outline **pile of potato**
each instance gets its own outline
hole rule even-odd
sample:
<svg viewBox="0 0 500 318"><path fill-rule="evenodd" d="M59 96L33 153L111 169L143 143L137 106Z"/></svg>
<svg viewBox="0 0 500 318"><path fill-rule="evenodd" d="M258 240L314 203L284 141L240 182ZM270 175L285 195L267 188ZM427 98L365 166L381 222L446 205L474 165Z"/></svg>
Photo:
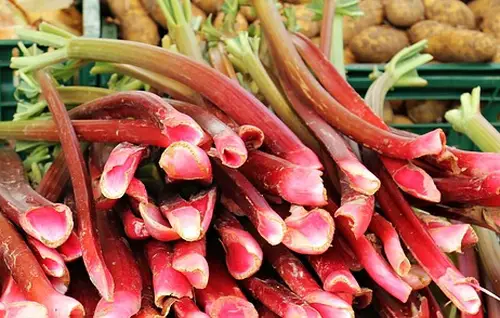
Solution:
<svg viewBox="0 0 500 318"><path fill-rule="evenodd" d="M415 124L438 123L443 122L446 111L453 107L457 106L450 101L440 100L391 100L384 103L384 121L388 124Z"/></svg>

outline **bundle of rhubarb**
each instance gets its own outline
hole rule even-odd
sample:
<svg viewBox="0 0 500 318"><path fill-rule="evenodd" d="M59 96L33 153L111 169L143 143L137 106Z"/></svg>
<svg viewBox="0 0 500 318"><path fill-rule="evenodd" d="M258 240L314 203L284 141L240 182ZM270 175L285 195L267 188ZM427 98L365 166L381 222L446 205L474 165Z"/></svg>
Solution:
<svg viewBox="0 0 500 318"><path fill-rule="evenodd" d="M463 317L497 316L500 310L498 253L499 213L500 134L479 114L479 89L463 96L461 108L447 112L447 120L472 138L484 152L467 152L446 146L445 134L438 129L420 137L388 127L381 118L385 94L394 85L422 85L415 68L433 58L421 52L426 42L404 49L385 67L363 100L346 82L340 62L335 63L335 2L325 0L324 38L320 49L305 37L287 30L273 1L253 0L263 30L254 36L228 28L206 27L210 40L208 61L196 41L188 1L159 1L168 23L172 41L167 49L131 41L81 38L42 22L39 31L18 29L19 38L52 48L45 53L20 45L23 56L12 58L12 68L18 69L22 82L15 97L21 102L14 121L0 123L0 138L11 142L0 150L0 250L2 274L1 310L9 317L162 317L170 314L179 317L350 317L377 314L382 317L440 317L460 311ZM115 79L109 89L64 86L65 73L95 60L94 72L113 72ZM351 4L340 1L336 7L348 12ZM264 49L272 59L261 61L258 52Z"/></svg>

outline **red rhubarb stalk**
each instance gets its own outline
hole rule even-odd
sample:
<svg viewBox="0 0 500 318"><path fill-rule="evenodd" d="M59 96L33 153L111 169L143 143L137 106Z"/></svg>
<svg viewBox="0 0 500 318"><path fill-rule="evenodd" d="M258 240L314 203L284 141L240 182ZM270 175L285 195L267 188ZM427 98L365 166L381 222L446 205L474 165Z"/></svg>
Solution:
<svg viewBox="0 0 500 318"><path fill-rule="evenodd" d="M473 286L479 285L476 280L472 278L466 278L456 269L447 257L443 254L421 222L417 217L386 171L376 162L377 159L371 156L369 161L368 161L382 182L382 186L377 193L377 199L383 210L386 217L394 225L402 239L419 263L450 300L456 305L458 309L470 314L475 314L479 311L481 304L479 297Z"/></svg>
<svg viewBox="0 0 500 318"><path fill-rule="evenodd" d="M77 234L73 231L68 238L62 245L57 248L57 250L62 257L65 262L71 262L76 260L82 257L82 250L79 239Z"/></svg>
<svg viewBox="0 0 500 318"><path fill-rule="evenodd" d="M500 207L469 206L457 207L450 207L442 205L435 205L431 207L426 207L427 211L431 212L432 214L441 216L464 223L474 224L491 230L497 233L500 233Z"/></svg>
<svg viewBox="0 0 500 318"><path fill-rule="evenodd" d="M35 239L27 237L27 242L36 258L37 258L42 268L48 276L53 277L62 278L64 277L68 279L67 284L65 285L69 285L69 272L61 255L54 249L48 247L43 244Z"/></svg>
<svg viewBox="0 0 500 318"><path fill-rule="evenodd" d="M207 110L201 107L187 103L172 100L170 103L178 110L192 117L213 139L218 156L224 165L233 168L238 168L246 161L248 154L244 141L228 126Z"/></svg>
<svg viewBox="0 0 500 318"><path fill-rule="evenodd" d="M168 222L162 215L159 208L155 204L151 202L143 202L139 203L135 201L131 200L130 202L134 210L134 205L136 205L135 210L139 212L141 217L144 221L145 227L149 234L154 238L160 241L169 241L181 239L178 234L171 226Z"/></svg>
<svg viewBox="0 0 500 318"><path fill-rule="evenodd" d="M50 316L48 316L48 311L46 307L36 302L28 301L24 301L18 302L8 304L0 303L0 315L3 317L15 318L32 317L46 318Z"/></svg>
<svg viewBox="0 0 500 318"><path fill-rule="evenodd" d="M128 187L127 188L125 193L131 198L135 200L140 202L144 202L148 201L148 195L147 190L143 182L138 179L137 178L133 177L130 182Z"/></svg>
<svg viewBox="0 0 500 318"><path fill-rule="evenodd" d="M459 176L455 176L444 178L435 178L434 181L436 185L442 194L443 202L459 202L476 201L486 199L500 195L500 172L490 172L488 175L480 177L466 178Z"/></svg>
<svg viewBox="0 0 500 318"><path fill-rule="evenodd" d="M116 209L120 217L123 224L123 228L126 236L131 239L136 240L143 240L149 238L150 236L149 232L147 231L145 223L143 219L134 215L130 207L124 204L116 207Z"/></svg>
<svg viewBox="0 0 500 318"><path fill-rule="evenodd" d="M249 153L247 161L239 170L254 184L262 190L281 197L286 200L294 204L312 206L321 206L326 204L326 192L321 178L322 172L318 170L298 166L278 157L257 150Z"/></svg>
<svg viewBox="0 0 500 318"><path fill-rule="evenodd" d="M398 275L403 276L408 275L411 268L411 265L402 247L397 233L392 224L379 214L375 213L372 218L369 228L371 232L372 232L382 241L385 255L392 267Z"/></svg>
<svg viewBox="0 0 500 318"><path fill-rule="evenodd" d="M351 231L355 238L358 238L364 234L368 228L374 212L375 200L374 195L365 195L351 188L347 183L344 177L341 177L340 184L341 182L341 205L334 214L335 218L342 219L348 224Z"/></svg>
<svg viewBox="0 0 500 318"><path fill-rule="evenodd" d="M429 307L429 314L430 312L429 318L444 318L444 316L441 310L439 303L438 303L429 287L427 287L418 292L428 299Z"/></svg>
<svg viewBox="0 0 500 318"><path fill-rule="evenodd" d="M14 280L10 274L10 272L5 268L7 272L4 274L2 274L2 293L0 298L0 302L6 304L18 302L25 301L27 300L19 286ZM5 267L3 263L0 266Z"/></svg>
<svg viewBox="0 0 500 318"><path fill-rule="evenodd" d="M189 298L183 297L185 298L180 299L179 301L175 302L173 306L176 317L181 318L209 318L209 316L200 310L193 301Z"/></svg>
<svg viewBox="0 0 500 318"><path fill-rule="evenodd" d="M105 260L115 282L115 288L113 300L109 301L104 298L99 301L95 310L94 317L129 318L138 312L141 306L142 279L140 271L128 244L118 231L118 223L111 211L102 211L98 213L97 222L100 239L102 243Z"/></svg>
<svg viewBox="0 0 500 318"><path fill-rule="evenodd" d="M321 315L301 298L286 287L271 279L265 280L255 277L250 277L243 281L243 285L252 295L254 297L265 305L269 309L279 316L282 317L321 317Z"/></svg>
<svg viewBox="0 0 500 318"><path fill-rule="evenodd" d="M463 275L469 277L473 277L479 281L480 280L480 276L478 262L478 258L476 252L473 248L468 248L463 250L463 253L457 255L457 264L460 271ZM460 318L480 318L484 317L482 308L477 314L473 315L462 313Z"/></svg>
<svg viewBox="0 0 500 318"><path fill-rule="evenodd" d="M65 163L64 153L59 153L56 157L47 171L43 177L37 189L36 189L39 194L44 197L49 201L56 202L60 198L63 191L66 185L70 178L69 173Z"/></svg>
<svg viewBox="0 0 500 318"><path fill-rule="evenodd" d="M260 148L264 143L265 137L263 131L259 128L255 126L251 125L241 125L236 130L241 139L243 140L248 150L255 150Z"/></svg>
<svg viewBox="0 0 500 318"><path fill-rule="evenodd" d="M167 174L169 181L182 180L198 180L209 185L212 180L212 169L209 158L204 150L190 143L181 141L172 143L169 147L165 149L160 159L159 164Z"/></svg>
<svg viewBox="0 0 500 318"><path fill-rule="evenodd" d="M131 181L140 162L146 151L146 147L142 146L137 146L127 142L124 142L117 145L110 154L104 166L100 181L100 188L103 195L110 199L119 199L124 195Z"/></svg>
<svg viewBox="0 0 500 318"><path fill-rule="evenodd" d="M326 121L344 134L373 149L388 156L404 159L417 158L426 155L436 155L442 153L445 140L444 134L440 129L417 138L406 138L382 129L362 119L345 108L325 91L310 72L297 52L288 33L281 21L279 12L272 3L266 0L253 0L253 4L268 39L274 55L274 61L278 67L284 69L288 78L293 86L314 108Z"/></svg>
<svg viewBox="0 0 500 318"><path fill-rule="evenodd" d="M3 169L0 170L0 202L3 211L8 218L19 226L29 235L37 239L47 246L54 248L60 246L69 236L73 228L73 222L72 213L68 207L62 204L50 202L32 189L25 177L23 167L20 159L14 151L6 148L0 149L0 161L3 162Z"/></svg>
<svg viewBox="0 0 500 318"><path fill-rule="evenodd" d="M432 281L431 277L430 277L420 265L416 264L412 264L410 269L408 273L406 275L402 276L402 278L407 284L411 286L413 290L420 290L428 286Z"/></svg>
<svg viewBox="0 0 500 318"><path fill-rule="evenodd" d="M113 208L117 201L116 199L110 199L105 197L102 193L100 185L100 181L105 164L113 148L113 144L98 143L94 143L90 146L88 164L91 182L93 196L95 204L96 210L100 211L101 210L107 211Z"/></svg>
<svg viewBox="0 0 500 318"><path fill-rule="evenodd" d="M256 273L261 267L263 259L263 253L261 248L255 238L250 233L245 230L236 217L226 210L223 209L218 211L214 224L214 228L218 232L226 254L226 265L230 274L237 280L241 280L249 277Z"/></svg>
<svg viewBox="0 0 500 318"><path fill-rule="evenodd" d="M14 280L16 281L19 287L28 300L38 302L48 308L49 318L55 318L84 317L84 310L81 304L74 299L63 295L56 291L52 286L38 262L12 224L0 213L0 240L2 243L0 246L0 254Z"/></svg>
<svg viewBox="0 0 500 318"><path fill-rule="evenodd" d="M248 301L243 293L238 286L235 280L229 274L218 256L208 252L207 259L210 269L210 277L206 288L195 290L197 304L211 317L218 318L223 318L232 316L246 318L257 318L258 314L252 303Z"/></svg>
<svg viewBox="0 0 500 318"><path fill-rule="evenodd" d="M145 249L150 268L153 275L153 284L155 299L155 303L157 307L162 309L162 312L168 312L172 304L178 299L185 297L193 298L193 294L191 285L185 276L172 267L172 262L174 253L171 246L161 242L155 241L150 241L145 245Z"/></svg>
<svg viewBox="0 0 500 318"><path fill-rule="evenodd" d="M347 108L351 112L364 120L381 129L389 131L390 129L371 109L330 62L328 59L310 40L299 34L293 34L292 39L296 48L302 57L325 88L342 106ZM397 184L406 192L419 198L426 199L433 202L439 202L440 197L439 192L434 185L430 176L423 170L409 162L387 158L382 158L384 164Z"/></svg>
<svg viewBox="0 0 500 318"><path fill-rule="evenodd" d="M91 280L104 298L110 300L113 298L114 286L113 278L105 263L102 253L101 245L96 230L95 222L93 215L95 212L89 176L78 141L65 107L60 98L49 74L44 71L40 71L36 74L44 96L47 101L50 110L52 114L61 137L61 144L72 182L77 212L78 230L83 253L83 259L90 276Z"/></svg>
<svg viewBox="0 0 500 318"><path fill-rule="evenodd" d="M467 151L461 150L454 148L448 148L457 158L457 163L461 170L461 173L469 176L473 176L477 177L489 175L492 172L496 171L500 171L500 156L498 153L484 152Z"/></svg>
<svg viewBox="0 0 500 318"><path fill-rule="evenodd" d="M192 242L180 241L174 243L173 251L172 267L179 272L183 274L194 288L201 289L206 288L209 278L209 266L206 259L206 240L204 236L200 240Z"/></svg>
<svg viewBox="0 0 500 318"><path fill-rule="evenodd" d="M74 298L80 302L85 310L86 316L90 316L93 317L95 309L101 298L98 292L90 280L87 273L85 268L83 262L78 262L71 265L70 269L72 277L70 287L68 291L68 295Z"/></svg>
<svg viewBox="0 0 500 318"><path fill-rule="evenodd" d="M259 233L263 237L272 245L277 245L283 240L286 230L286 226L283 220L269 205L264 198L245 176L238 171L224 166L214 158L213 165L214 175L224 194L234 201L240 208L243 213L248 217Z"/></svg>
<svg viewBox="0 0 500 318"><path fill-rule="evenodd" d="M281 209L277 209L282 217L285 217L285 223L287 228L282 243L290 249L298 253L311 255L315 255L323 253L328 249L332 242L335 229L335 223L329 212L319 208L315 208L309 211L301 206L292 205L290 209L290 215L286 216Z"/></svg>

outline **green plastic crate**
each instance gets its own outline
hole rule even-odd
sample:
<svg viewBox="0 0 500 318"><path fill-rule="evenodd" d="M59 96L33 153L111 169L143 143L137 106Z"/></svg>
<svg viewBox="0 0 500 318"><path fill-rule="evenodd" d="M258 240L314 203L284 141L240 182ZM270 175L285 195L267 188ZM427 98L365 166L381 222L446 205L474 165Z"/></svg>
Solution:
<svg viewBox="0 0 500 318"><path fill-rule="evenodd" d="M387 94L387 100L449 100L459 102L460 95L470 91L477 86L481 86L482 115L498 129L500 129L500 64L430 64L418 68L419 75L428 81L428 85L424 87L412 88L395 88ZM423 134L435 129L440 128L444 131L447 137L447 144L465 150L479 150L467 136L454 131L449 123L430 123L432 124L393 125L397 128L419 134ZM353 64L347 66L348 80L361 96L365 95L368 88L372 82L368 77L375 67L383 71L383 65L367 64Z"/></svg>

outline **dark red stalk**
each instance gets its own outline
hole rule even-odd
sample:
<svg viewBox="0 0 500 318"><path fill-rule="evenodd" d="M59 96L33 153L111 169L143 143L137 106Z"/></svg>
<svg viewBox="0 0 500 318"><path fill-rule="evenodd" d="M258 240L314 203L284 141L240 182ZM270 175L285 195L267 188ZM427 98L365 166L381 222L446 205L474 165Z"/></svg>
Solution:
<svg viewBox="0 0 500 318"><path fill-rule="evenodd" d="M478 258L474 248L468 248L464 249L462 254L457 254L457 264L460 271L463 275L469 277L473 277L479 281L480 280L480 276L478 262ZM482 308L477 314L471 315L464 313L461 314L461 318L480 318L484 317Z"/></svg>
<svg viewBox="0 0 500 318"><path fill-rule="evenodd" d="M241 209L233 200L228 197L223 193L222 193L219 200L222 205L223 206L230 212L235 215L241 217L245 216L245 214Z"/></svg>
<svg viewBox="0 0 500 318"><path fill-rule="evenodd" d="M217 192L215 186L208 190L200 192L186 200L176 193L165 193L162 198L160 204L160 210L181 238L187 241L195 241L203 237L208 229L212 218L216 200Z"/></svg>
<svg viewBox="0 0 500 318"><path fill-rule="evenodd" d="M351 188L364 194L370 195L376 192L380 185L380 181L367 169L362 164L353 152L342 136L306 104L299 98L286 75L282 71L281 83L287 96L291 102L294 109L314 135L321 143L328 154L335 162L337 166L343 173L343 177Z"/></svg>
<svg viewBox="0 0 500 318"><path fill-rule="evenodd" d="M10 273L28 300L39 302L47 308L49 313L49 317L57 318L84 317L84 310L81 304L74 299L63 295L56 291L52 286L38 262L12 224L0 213L0 240L2 243L0 246L0 254Z"/></svg>
<svg viewBox="0 0 500 318"><path fill-rule="evenodd" d="M477 177L486 176L495 171L500 171L500 155L497 153L492 153L469 151L459 150L459 149L448 147L449 151L457 157L457 163L460 168L462 174Z"/></svg>
<svg viewBox="0 0 500 318"><path fill-rule="evenodd" d="M431 277L430 277L420 265L416 264L412 264L410 269L408 273L404 276L402 276L402 278L407 284L411 286L413 290L420 290L428 286L432 281Z"/></svg>
<svg viewBox="0 0 500 318"><path fill-rule="evenodd" d="M214 229L218 232L226 254L226 265L230 274L237 280L241 280L249 277L256 273L261 267L263 259L263 253L261 248L255 238L250 233L246 231L237 219L225 209L219 210L214 222Z"/></svg>
<svg viewBox="0 0 500 318"><path fill-rule="evenodd" d="M370 156L368 162L374 172L378 175L382 182L382 185L377 194L377 199L387 218L396 228L400 236L411 252L416 259L433 280L441 289L453 302L459 309L470 314L475 314L479 311L481 304L479 297L473 286L479 285L476 280L472 278L465 278L453 265L450 261L440 250L413 211L388 174L383 168L374 156Z"/></svg>
<svg viewBox="0 0 500 318"><path fill-rule="evenodd" d="M344 177L341 177L340 183L341 185L341 205L337 210L334 215L336 219L341 219L348 224L351 231L355 238L358 238L364 234L368 228L374 212L375 200L374 195L365 195L351 188Z"/></svg>
<svg viewBox="0 0 500 318"><path fill-rule="evenodd" d="M282 243L290 249L298 253L312 255L322 254L328 249L331 244L335 230L335 224L332 216L326 211L319 208L315 208L309 211L301 206L292 205L290 208L290 214L286 213L283 209L278 207L276 209L281 217L285 218L285 223L287 228ZM285 204L285 208L289 207Z"/></svg>
<svg viewBox="0 0 500 318"><path fill-rule="evenodd" d="M201 311L200 310L193 301L189 298L183 297L185 298L180 299L179 301L175 302L173 306L175 314L177 318L209 318L209 316Z"/></svg>
<svg viewBox="0 0 500 318"><path fill-rule="evenodd" d="M3 164L3 167L0 171L0 204L4 213L9 219L20 227L29 235L35 238L49 247L55 248L61 245L69 236L73 228L73 222L72 213L68 207L62 204L50 202L32 189L25 178L24 171L21 161L17 154L13 150L6 148L0 149L0 160Z"/></svg>
<svg viewBox="0 0 500 318"><path fill-rule="evenodd" d="M435 205L426 207L426 210L434 215L442 216L451 219L466 223L477 225L491 230L500 233L500 208L496 207L471 206L457 207L450 207L442 205Z"/></svg>
<svg viewBox="0 0 500 318"><path fill-rule="evenodd" d="M123 119L119 120L99 119L97 120L73 120L71 121L79 140L91 142L107 142L111 143L128 142L139 144L145 144L162 147L167 147L173 142L160 132L162 131L152 123L145 120L139 120ZM36 120L38 121L8 122L9 128L2 128L0 122L0 137L5 138L19 140L42 141L50 141L59 142L59 137L57 129L53 121L49 120Z"/></svg>
<svg viewBox="0 0 500 318"><path fill-rule="evenodd" d="M237 128L236 131L240 137L244 142L248 150L255 150L260 148L264 144L265 138L263 131L259 128L255 126L251 125L242 125Z"/></svg>
<svg viewBox="0 0 500 318"><path fill-rule="evenodd" d="M270 310L266 307L264 306L260 306L258 309L258 314L260 318L278 318L281 317L277 315Z"/></svg>
<svg viewBox="0 0 500 318"><path fill-rule="evenodd" d="M210 269L210 277L206 289L195 289L196 300L199 306L212 318L223 318L231 316L245 318L257 318L258 314L252 303L248 301L243 293L238 286L236 282L230 275L221 261L219 255L215 255L208 253L207 258Z"/></svg>
<svg viewBox="0 0 500 318"><path fill-rule="evenodd" d="M492 318L499 317L500 315L500 306L498 300L497 300L492 297L487 297L486 302L487 312L488 318ZM494 289L494 285L490 280L486 278L485 281L485 286L488 290L492 290Z"/></svg>
<svg viewBox="0 0 500 318"><path fill-rule="evenodd" d="M162 215L159 208L155 204L151 202L143 202L139 203L132 200L130 202L134 210L134 205L136 205L135 210L139 212L141 217L144 221L145 227L149 234L154 238L160 241L171 241L180 239L180 237L177 233L171 226L168 222Z"/></svg>
<svg viewBox="0 0 500 318"><path fill-rule="evenodd" d="M385 255L392 267L398 275L405 277L411 269L411 265L402 247L397 233L392 224L379 214L375 213L372 218L369 229L382 241Z"/></svg>
<svg viewBox="0 0 500 318"><path fill-rule="evenodd" d="M283 240L286 230L286 226L283 220L269 205L264 198L245 176L238 171L224 166L216 159L212 160L214 175L224 194L234 201L240 208L243 213L248 217L259 233L263 237L272 245L277 245Z"/></svg>
<svg viewBox="0 0 500 318"><path fill-rule="evenodd" d="M140 202L144 202L148 201L148 195L147 190L144 184L138 179L134 177L133 176L125 192L130 198Z"/></svg>
<svg viewBox="0 0 500 318"><path fill-rule="evenodd" d="M442 194L443 202L461 202L476 201L491 198L500 194L500 172L490 172L488 175L480 177L466 178L458 176L453 176L445 178L435 178L434 181L436 185Z"/></svg>
<svg viewBox="0 0 500 318"><path fill-rule="evenodd" d="M64 153L59 153L56 157L47 171L43 177L37 189L36 189L39 194L45 198L50 201L55 202L60 198L63 191L66 185L70 178L69 173L65 163Z"/></svg>
<svg viewBox="0 0 500 318"><path fill-rule="evenodd" d="M281 197L286 200L294 204L312 206L321 206L326 204L326 192L321 178L322 172L318 170L298 166L278 157L257 150L249 153L247 161L239 170L254 184L262 190Z"/></svg>
<svg viewBox="0 0 500 318"><path fill-rule="evenodd" d="M432 292L429 287L427 287L418 292L421 294L428 300L429 308L429 314L430 312L429 318L444 318L444 316L442 312L439 304L433 295Z"/></svg>
<svg viewBox="0 0 500 318"><path fill-rule="evenodd" d="M69 113L72 119L87 118L127 118L132 117L138 119L148 120L161 130L162 134L169 139L170 143L181 141L185 141L197 145L205 138L205 134L199 125L190 117L177 111L167 102L158 96L151 93L138 91L132 92L120 92L97 99L74 108Z"/></svg>
<svg viewBox="0 0 500 318"><path fill-rule="evenodd" d="M68 296L72 297L79 301L83 306L85 313L87 317L93 317L94 315L95 309L101 298L98 292L95 288L90 280L85 268L83 262L78 262L71 265L70 270L72 277L68 292Z"/></svg>
<svg viewBox="0 0 500 318"><path fill-rule="evenodd" d="M276 314L281 317L316 317L318 318L322 316L301 298L284 286L273 280L265 280L255 277L251 277L244 280L243 284L247 290L251 293L253 297L262 302L265 306Z"/></svg>
<svg viewBox="0 0 500 318"><path fill-rule="evenodd" d="M206 260L206 238L204 237L199 240L194 242L178 241L173 244L173 252L172 267L179 272L183 274L194 288L201 289L206 288L209 278L209 266Z"/></svg>
<svg viewBox="0 0 500 318"><path fill-rule="evenodd" d="M382 129L355 115L345 108L325 91L310 72L297 52L287 31L281 21L278 10L267 0L254 0L253 4L256 10L274 55L273 59L279 68L283 69L294 88L313 106L315 110L333 126L338 129L344 134L365 145L377 151L396 158L407 159L417 158L426 155L437 155L442 152L445 141L444 133L439 129L415 139L403 137Z"/></svg>
<svg viewBox="0 0 500 318"><path fill-rule="evenodd" d="M207 110L201 107L191 104L183 102L171 100L170 103L178 110L190 116L212 137L218 156L224 165L233 168L239 168L246 161L248 154L244 141L228 126Z"/></svg>
<svg viewBox="0 0 500 318"><path fill-rule="evenodd" d="M169 181L184 180L197 180L203 183L210 184L212 181L212 169L209 158L204 150L197 146L186 142L181 141L172 143L169 147L165 149L160 159L159 164L163 169L167 175Z"/></svg>
<svg viewBox="0 0 500 318"><path fill-rule="evenodd" d="M475 205L489 207L500 207L500 195L496 195L485 199L475 200L474 200L467 202L470 205Z"/></svg>
<svg viewBox="0 0 500 318"><path fill-rule="evenodd" d="M419 299L417 295L412 295L406 304L402 303L391 296L378 286L374 286L375 306L378 313L381 318L402 318L406 317L423 318L429 318L429 309L426 297Z"/></svg>
<svg viewBox="0 0 500 318"><path fill-rule="evenodd" d="M67 287L69 284L69 272L61 255L54 249L48 247L43 244L35 239L28 237L27 242L38 261L44 271L49 277L64 278L65 280L64 282Z"/></svg>
<svg viewBox="0 0 500 318"><path fill-rule="evenodd" d="M70 236L68 238L62 245L57 248L57 250L60 254L65 262L72 262L82 257L82 250L78 236L75 232L71 232Z"/></svg>
<svg viewBox="0 0 500 318"><path fill-rule="evenodd" d="M150 241L145 245L145 249L150 268L153 275L153 284L155 299L155 303L157 307L162 309L162 312L167 312L176 299L184 297L192 298L193 294L191 285L185 276L172 267L172 262L174 253L171 246L161 242L155 241Z"/></svg>
<svg viewBox="0 0 500 318"><path fill-rule="evenodd" d="M310 40L299 34L295 34L291 36L296 48L302 57L325 88L341 105L360 118L381 129L389 131L390 129L371 109L358 94L346 81L330 62L328 59ZM395 159L383 158L383 162L386 167L397 184L406 192L419 198L425 199L434 202L439 202L440 196L430 176L423 170L409 162Z"/></svg>
<svg viewBox="0 0 500 318"><path fill-rule="evenodd" d="M146 239L150 237L150 235L146 228L145 222L142 218L135 216L130 207L125 204L118 206L115 208L120 217L123 224L123 228L126 236L131 239L136 240L142 240Z"/></svg>
<svg viewBox="0 0 500 318"><path fill-rule="evenodd" d="M89 172L90 176L93 196L95 204L96 210L100 211L102 210L106 211L113 208L117 201L116 199L111 199L104 197L101 191L100 182L105 163L106 163L113 148L113 144L97 143L93 143L90 147L88 161Z"/></svg>
<svg viewBox="0 0 500 318"><path fill-rule="evenodd" d="M134 176L136 170L142 158L146 152L146 146L137 146L127 142L122 142L115 147L110 154L103 168L100 180L100 186L101 192L106 198L113 199L119 199L124 195Z"/></svg>
<svg viewBox="0 0 500 318"><path fill-rule="evenodd" d="M102 211L97 214L97 222L99 234L103 249L104 257L115 283L114 297L110 302L103 297L97 305L94 316L97 317L129 318L138 312L141 306L142 279L140 271L128 244L118 231L118 222L115 218L112 211Z"/></svg>
<svg viewBox="0 0 500 318"><path fill-rule="evenodd" d="M79 38L75 41L69 39L68 46L68 57L72 59L76 55L89 59L135 65L171 78L184 84L203 95L241 125L250 124L259 127L264 133L266 137L266 144L271 152L293 163L312 168L320 168L321 164L313 152L302 144L298 137L293 134L291 130L252 95L237 83L221 74L208 66L176 53L170 51L140 43L134 42ZM87 49L95 46L100 47L99 54L94 54L96 50L92 49L93 53L88 55ZM118 49L122 54L109 54L103 52ZM158 59L169 62L159 64Z"/></svg>
<svg viewBox="0 0 500 318"><path fill-rule="evenodd" d="M74 193L77 213L78 227L78 231L83 253L83 259L92 281L104 298L110 300L113 298L114 286L113 278L106 265L103 256L100 242L96 232L95 222L92 216L95 212L89 176L76 135L65 107L60 98L49 74L43 70L37 72L37 78L40 84L42 92L47 102L61 137L61 144L70 175Z"/></svg>

